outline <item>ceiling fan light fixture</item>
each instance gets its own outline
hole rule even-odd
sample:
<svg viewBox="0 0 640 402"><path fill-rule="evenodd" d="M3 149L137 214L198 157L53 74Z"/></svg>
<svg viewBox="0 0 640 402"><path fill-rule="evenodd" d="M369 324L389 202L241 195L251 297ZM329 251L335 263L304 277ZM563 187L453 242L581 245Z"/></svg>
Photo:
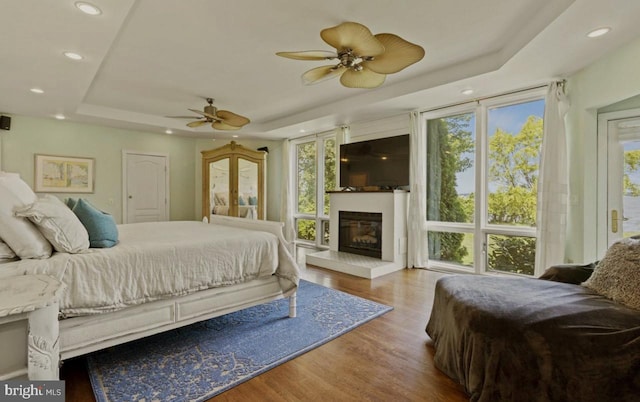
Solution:
<svg viewBox="0 0 640 402"><path fill-rule="evenodd" d="M320 36L328 44L336 49L336 53L323 51L278 52L275 55L300 60L326 60L336 59L339 63L333 66L329 65L314 68L305 72L302 76L302 84L309 85L340 76L342 85L352 88L374 88L383 84L387 74L396 73L424 58L425 52L423 48L405 40L396 35L386 33L373 35L369 29L361 24L353 22L346 22L341 24L321 31Z"/></svg>
<svg viewBox="0 0 640 402"><path fill-rule="evenodd" d="M245 125L251 123L248 118L226 110L219 110L213 105L214 99L212 98L205 98L208 104L202 111L189 108L189 110L201 116L198 117L190 116L165 116L171 118L181 118L192 119L196 118L197 120L187 123L187 126L191 128L196 128L206 124L211 124L211 127L218 130L239 130Z"/></svg>

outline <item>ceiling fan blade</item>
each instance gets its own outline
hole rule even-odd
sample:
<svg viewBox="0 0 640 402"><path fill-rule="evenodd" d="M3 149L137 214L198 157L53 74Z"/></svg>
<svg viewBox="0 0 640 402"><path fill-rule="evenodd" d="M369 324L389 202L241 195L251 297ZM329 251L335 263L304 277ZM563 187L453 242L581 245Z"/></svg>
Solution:
<svg viewBox="0 0 640 402"><path fill-rule="evenodd" d="M207 121L205 120L197 120L199 121L195 121L188 123L187 122L187 126L193 128L199 127L205 124L207 124Z"/></svg>
<svg viewBox="0 0 640 402"><path fill-rule="evenodd" d="M218 110L217 115L221 122L227 125L234 126L239 128L249 123L251 121L245 117L226 110Z"/></svg>
<svg viewBox="0 0 640 402"><path fill-rule="evenodd" d="M340 65L338 66L329 65L327 66L323 66L311 69L304 73L302 76L303 83L306 85L314 84L320 82L342 75L345 71L344 67Z"/></svg>
<svg viewBox="0 0 640 402"><path fill-rule="evenodd" d="M411 65L419 61L424 57L425 53L423 48L407 41L394 34L385 33L374 35L382 43L383 43L386 49L384 53L376 57L372 60L362 62L362 66L381 74L390 74L398 72Z"/></svg>
<svg viewBox="0 0 640 402"><path fill-rule="evenodd" d="M193 112L214 120L219 120L217 116L195 109L187 109Z"/></svg>
<svg viewBox="0 0 640 402"><path fill-rule="evenodd" d="M349 69L341 76L340 82L345 86L351 88L374 88L383 84L387 75L381 74L372 71L364 67L361 71L357 71Z"/></svg>
<svg viewBox="0 0 640 402"><path fill-rule="evenodd" d="M226 124L223 122L217 121L212 123L212 127L215 129L220 130L238 130L242 127L233 126L228 124Z"/></svg>
<svg viewBox="0 0 640 402"><path fill-rule="evenodd" d="M190 119L192 120L197 118L199 117L193 116L164 116L167 118L185 119Z"/></svg>
<svg viewBox="0 0 640 402"><path fill-rule="evenodd" d="M333 59L337 58L337 54L334 52L318 50L313 51L309 51L287 52L277 52L276 55L292 59L301 60L326 60Z"/></svg>
<svg viewBox="0 0 640 402"><path fill-rule="evenodd" d="M331 28L323 29L320 34L321 37L324 41L338 50L338 52L345 49L352 49L355 54L359 56L377 56L385 52L385 47L371 32L367 27L361 24L353 22L345 22L337 26Z"/></svg>

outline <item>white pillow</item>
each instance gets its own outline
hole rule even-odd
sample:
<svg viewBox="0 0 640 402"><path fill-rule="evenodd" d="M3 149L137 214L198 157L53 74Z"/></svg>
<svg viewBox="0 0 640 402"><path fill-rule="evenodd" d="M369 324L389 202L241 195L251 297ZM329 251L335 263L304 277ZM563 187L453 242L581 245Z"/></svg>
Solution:
<svg viewBox="0 0 640 402"><path fill-rule="evenodd" d="M13 259L17 257L15 253L13 251L5 242L0 239L0 260L6 260Z"/></svg>
<svg viewBox="0 0 640 402"><path fill-rule="evenodd" d="M36 201L37 197L25 182L21 180L17 174L12 174L2 173L0 177L0 236L19 258L48 258L51 254L52 250L51 245L31 222L24 218L14 216L14 209L29 205Z"/></svg>
<svg viewBox="0 0 640 402"><path fill-rule="evenodd" d="M54 196L50 195L45 195L27 207L19 208L15 211L15 215L19 217L25 217L35 224L43 235L53 246L57 252L77 253L88 249L90 244L88 232L76 215L61 200Z"/></svg>

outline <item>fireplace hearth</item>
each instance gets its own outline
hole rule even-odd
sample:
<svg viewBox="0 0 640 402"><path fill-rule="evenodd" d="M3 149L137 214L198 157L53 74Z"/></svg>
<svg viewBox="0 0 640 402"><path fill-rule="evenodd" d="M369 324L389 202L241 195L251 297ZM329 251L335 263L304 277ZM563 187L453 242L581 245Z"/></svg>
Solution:
<svg viewBox="0 0 640 402"><path fill-rule="evenodd" d="M339 239L338 250L340 251L382 259L382 213L357 212L353 211L339 211Z"/></svg>

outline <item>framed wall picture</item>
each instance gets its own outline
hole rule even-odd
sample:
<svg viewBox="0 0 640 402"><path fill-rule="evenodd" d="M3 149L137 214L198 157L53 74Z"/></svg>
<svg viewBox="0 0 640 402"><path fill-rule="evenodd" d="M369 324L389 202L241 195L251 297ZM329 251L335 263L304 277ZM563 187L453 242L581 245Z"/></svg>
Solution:
<svg viewBox="0 0 640 402"><path fill-rule="evenodd" d="M35 154L35 192L63 193L94 193L94 181L95 159L91 158L59 156Z"/></svg>

